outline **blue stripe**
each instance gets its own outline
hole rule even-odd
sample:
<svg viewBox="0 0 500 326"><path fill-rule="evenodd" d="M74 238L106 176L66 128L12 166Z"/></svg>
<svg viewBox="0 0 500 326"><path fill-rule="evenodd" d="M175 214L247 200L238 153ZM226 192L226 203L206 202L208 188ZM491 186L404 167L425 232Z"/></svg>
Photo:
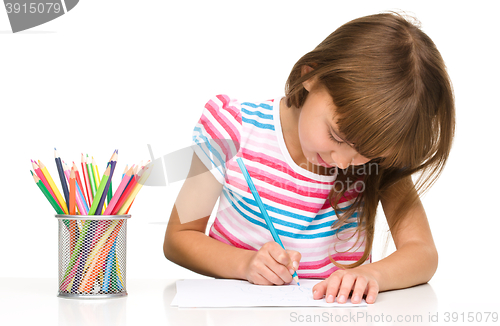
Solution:
<svg viewBox="0 0 500 326"><path fill-rule="evenodd" d="M250 111L246 109L242 108L241 111L246 114L249 115L255 115L263 119L272 120L273 120L273 115L265 114L262 113L258 111Z"/></svg>
<svg viewBox="0 0 500 326"><path fill-rule="evenodd" d="M318 214L313 218L304 215L298 214L272 206L267 206L269 205L264 204L268 212L273 212L283 216L287 216L292 218L310 223L314 220L319 220L331 217L336 215L334 210L332 210L322 214ZM254 205L252 206L257 206L254 199L244 197L243 199L249 204ZM357 212L353 214L353 218L357 216ZM347 206L345 209L349 208L351 206Z"/></svg>
<svg viewBox="0 0 500 326"><path fill-rule="evenodd" d="M261 216L261 213L252 209L245 205L241 199L247 199L243 197L239 199L234 197L241 197L236 193L224 186L223 194L230 203L233 208L237 212L248 221L267 230L269 229L266 224L259 221L253 218L242 211L235 205L235 201L239 202L242 207L256 216ZM346 229L356 227L358 223L354 222L352 223L348 223L337 229L332 229L334 230L313 234L298 234L278 229L275 231L281 236L285 236L290 238L301 239L311 239L322 238L334 235L338 232L342 231ZM304 230L303 226L297 224L286 222L276 218L271 218L273 223L282 225L300 230ZM324 224L330 226L332 223L326 223Z"/></svg>
<svg viewBox="0 0 500 326"><path fill-rule="evenodd" d="M264 129L273 130L274 132L274 125L267 124L263 124L254 120L243 117L242 116L242 121L253 125L259 128Z"/></svg>
<svg viewBox="0 0 500 326"><path fill-rule="evenodd" d="M248 102L244 102L240 104L243 105L245 105L254 108L260 107L267 110L272 110L273 108L272 106L267 104L261 103L257 105L258 104Z"/></svg>
<svg viewBox="0 0 500 326"><path fill-rule="evenodd" d="M212 162L213 166L215 166L222 176L222 177L226 176L224 172L219 166L224 168L223 169L225 170L225 160L222 159L221 153L213 149L210 142L206 136L203 133L202 129L198 127L195 127L194 131L199 133L198 134L198 138L201 138L203 141L203 143L198 140L196 135L193 136L193 140L198 146L205 154L210 160ZM221 164L217 164L212 160L210 155L205 151L202 145L207 143L207 146L210 152L211 153L218 159ZM210 171L212 169L208 167L207 167Z"/></svg>

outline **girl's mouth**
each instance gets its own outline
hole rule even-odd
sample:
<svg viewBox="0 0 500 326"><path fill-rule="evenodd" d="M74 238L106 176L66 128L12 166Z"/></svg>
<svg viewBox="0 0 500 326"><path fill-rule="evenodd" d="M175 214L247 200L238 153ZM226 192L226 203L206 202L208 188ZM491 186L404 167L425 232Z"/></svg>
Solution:
<svg viewBox="0 0 500 326"><path fill-rule="evenodd" d="M334 166L332 166L330 165L323 160L319 154L317 154L317 156L318 164L323 166L326 167L330 168Z"/></svg>

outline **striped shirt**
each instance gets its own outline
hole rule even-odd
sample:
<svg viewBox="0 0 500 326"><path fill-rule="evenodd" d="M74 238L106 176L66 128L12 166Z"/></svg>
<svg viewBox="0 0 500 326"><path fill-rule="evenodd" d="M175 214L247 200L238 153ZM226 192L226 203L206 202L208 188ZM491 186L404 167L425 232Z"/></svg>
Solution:
<svg viewBox="0 0 500 326"><path fill-rule="evenodd" d="M209 236L232 246L249 250L259 250L266 242L274 241L236 161L236 156L242 158L279 236L286 249L301 252L301 259L297 273L300 278L326 278L338 268L331 262L330 257L340 264L351 264L360 259L364 252L364 234L358 239L358 235L355 231L357 226L357 212L349 219L347 224L335 229L330 228L337 218L328 200L328 195L334 184L337 174L325 176L314 173L297 165L290 156L284 141L279 114L280 98L259 102L240 102L225 95L218 95L207 102L193 133L194 150L214 176L223 186L215 219L209 230ZM343 198L339 204L339 208L346 208L354 202L355 196L349 199Z"/></svg>

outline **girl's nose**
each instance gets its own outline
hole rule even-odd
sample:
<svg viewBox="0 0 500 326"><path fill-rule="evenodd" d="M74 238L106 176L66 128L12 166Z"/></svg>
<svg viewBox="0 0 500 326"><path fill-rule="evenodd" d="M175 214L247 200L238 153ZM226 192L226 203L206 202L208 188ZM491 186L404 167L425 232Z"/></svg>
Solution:
<svg viewBox="0 0 500 326"><path fill-rule="evenodd" d="M332 159L337 165L340 169L345 169L351 164L354 159L354 156L346 156L336 155L336 153L332 153L331 155Z"/></svg>

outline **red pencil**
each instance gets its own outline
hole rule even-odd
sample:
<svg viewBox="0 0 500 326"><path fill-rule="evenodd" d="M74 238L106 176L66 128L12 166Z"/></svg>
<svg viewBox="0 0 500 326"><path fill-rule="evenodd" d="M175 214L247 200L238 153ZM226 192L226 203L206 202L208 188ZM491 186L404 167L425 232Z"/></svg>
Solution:
<svg viewBox="0 0 500 326"><path fill-rule="evenodd" d="M120 197L111 214L112 215L116 215L116 214L119 210L132 191L137 182L135 177L133 175L128 185L125 190Z"/></svg>
<svg viewBox="0 0 500 326"><path fill-rule="evenodd" d="M76 205L76 186L75 173L74 169L71 169L70 176L70 182L69 201L69 215L76 215L75 211Z"/></svg>
<svg viewBox="0 0 500 326"><path fill-rule="evenodd" d="M84 156L82 152L81 157L82 173L83 173L87 198L87 203L90 208L92 202L90 197L91 195L90 185L89 178L86 167L86 161L84 158ZM85 192L82 187L82 190L85 194Z"/></svg>
<svg viewBox="0 0 500 326"><path fill-rule="evenodd" d="M71 168L75 170L75 174L76 180L79 186L81 191L82 191L83 196L83 200L85 200L86 201L84 189L82 184L79 172L75 163L74 161L73 163L73 167ZM87 204L88 206L88 201Z"/></svg>
<svg viewBox="0 0 500 326"><path fill-rule="evenodd" d="M49 184L39 166L36 162L32 160L32 165L34 170L36 174L40 179L47 189L61 209L62 209L62 207Z"/></svg>

